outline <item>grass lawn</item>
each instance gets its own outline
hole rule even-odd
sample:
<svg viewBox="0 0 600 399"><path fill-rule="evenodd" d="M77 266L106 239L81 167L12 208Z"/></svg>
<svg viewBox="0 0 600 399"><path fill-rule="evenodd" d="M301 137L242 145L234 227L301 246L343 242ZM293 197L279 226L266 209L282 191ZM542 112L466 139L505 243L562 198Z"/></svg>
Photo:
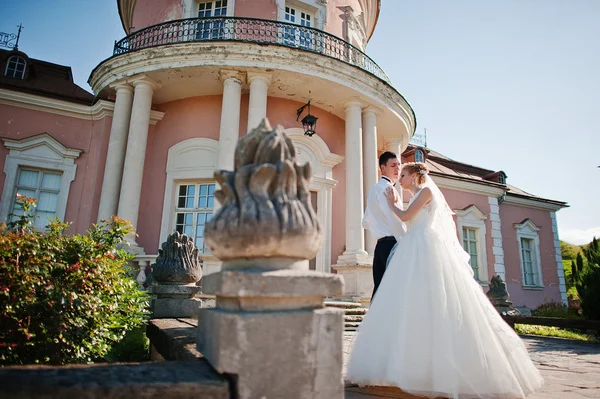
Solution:
<svg viewBox="0 0 600 399"><path fill-rule="evenodd" d="M543 336L563 338L591 342L600 342L600 339L596 336L559 328L560 327L541 326L533 325L515 324L515 330L518 334L522 334Z"/></svg>

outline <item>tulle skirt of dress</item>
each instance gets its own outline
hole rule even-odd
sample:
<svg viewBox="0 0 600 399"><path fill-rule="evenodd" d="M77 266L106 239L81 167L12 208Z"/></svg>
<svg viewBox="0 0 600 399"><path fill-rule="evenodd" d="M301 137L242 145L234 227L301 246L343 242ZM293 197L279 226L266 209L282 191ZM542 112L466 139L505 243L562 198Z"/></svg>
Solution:
<svg viewBox="0 0 600 399"><path fill-rule="evenodd" d="M457 398L522 398L542 386L543 379L531 360L521 339L500 316L470 273L468 264L464 264L433 230L425 227L416 231L411 231L400 241L389 261L383 280L357 333L347 369L346 380L365 385L395 386L409 393L433 397L437 396Z"/></svg>

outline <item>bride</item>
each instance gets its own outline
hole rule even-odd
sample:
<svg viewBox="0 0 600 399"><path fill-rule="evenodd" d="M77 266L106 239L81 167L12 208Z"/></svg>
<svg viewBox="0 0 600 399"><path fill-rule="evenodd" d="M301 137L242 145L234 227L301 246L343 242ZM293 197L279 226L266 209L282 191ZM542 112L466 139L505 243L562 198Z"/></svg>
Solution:
<svg viewBox="0 0 600 399"><path fill-rule="evenodd" d="M459 243L451 211L442 193L429 176L425 163L408 163L403 166L399 181L403 189L410 191L413 196L406 211L402 211L394 190L388 190L385 195L398 220L406 222L408 231L404 237L398 237L398 243L389 258L386 272L365 318L360 325L348 365L346 379L361 385L395 386L409 393L433 397L442 396L456 398L522 398L542 386L543 379L531 361L522 340L503 320L474 279L468 256Z"/></svg>

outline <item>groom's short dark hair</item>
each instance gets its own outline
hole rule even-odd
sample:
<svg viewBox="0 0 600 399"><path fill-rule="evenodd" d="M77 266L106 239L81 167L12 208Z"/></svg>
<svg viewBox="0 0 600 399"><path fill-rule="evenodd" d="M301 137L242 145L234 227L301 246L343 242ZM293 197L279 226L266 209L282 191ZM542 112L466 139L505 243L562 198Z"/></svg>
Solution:
<svg viewBox="0 0 600 399"><path fill-rule="evenodd" d="M394 158L398 158L396 154L394 152L388 151L386 151L382 153L379 158L379 166L385 166L389 160Z"/></svg>

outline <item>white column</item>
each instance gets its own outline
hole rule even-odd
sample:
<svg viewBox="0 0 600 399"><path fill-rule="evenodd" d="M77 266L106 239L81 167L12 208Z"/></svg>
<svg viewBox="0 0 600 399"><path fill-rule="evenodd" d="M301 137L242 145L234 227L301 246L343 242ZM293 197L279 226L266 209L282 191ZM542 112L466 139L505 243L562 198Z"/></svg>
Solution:
<svg viewBox="0 0 600 399"><path fill-rule="evenodd" d="M394 138L396 139L391 139L388 143L387 148L386 146L386 151L390 151L395 153L400 161L401 161L401 155L403 151L403 144L402 139L398 138Z"/></svg>
<svg viewBox="0 0 600 399"><path fill-rule="evenodd" d="M130 80L134 87L134 95L123 173L118 209L118 215L122 218L129 221L137 228L138 215L144 167L147 140L153 93L161 85L147 77L141 76ZM125 237L131 246L137 247L134 233Z"/></svg>
<svg viewBox="0 0 600 399"><path fill-rule="evenodd" d="M267 106L267 94L271 79L271 75L259 73L249 72L247 75L247 80L250 87L249 100L248 121L247 130L248 132L257 127L266 116Z"/></svg>
<svg viewBox="0 0 600 399"><path fill-rule="evenodd" d="M366 205L368 194L371 189L378 181L377 134L376 119L379 111L373 107L368 107L363 110L362 116L363 130L362 140L363 146L363 160L364 182L364 192L363 190L364 207ZM365 248L369 255L372 256L376 245L376 239L369 231L365 231Z"/></svg>
<svg viewBox="0 0 600 399"><path fill-rule="evenodd" d="M239 136L240 109L241 97L241 89L243 80L243 76L240 72L234 71L221 71L221 79L223 80L224 88L222 102L221 117L219 139L219 150L217 168L219 169L232 171L234 166L234 157L235 149Z"/></svg>
<svg viewBox="0 0 600 399"><path fill-rule="evenodd" d="M120 188L121 186L127 141L133 98L133 88L130 84L124 83L120 83L114 86L116 93L116 97L109 141L103 181L98 214L98 221L103 220L109 220L112 216L117 214Z"/></svg>
<svg viewBox="0 0 600 399"><path fill-rule="evenodd" d="M364 248L364 231L362 227L363 207L363 175L362 170L363 166L362 157L362 103L358 101L351 101L346 103L345 114L345 156L346 178L346 251L338 258L338 264L365 264L369 263L368 255Z"/></svg>

